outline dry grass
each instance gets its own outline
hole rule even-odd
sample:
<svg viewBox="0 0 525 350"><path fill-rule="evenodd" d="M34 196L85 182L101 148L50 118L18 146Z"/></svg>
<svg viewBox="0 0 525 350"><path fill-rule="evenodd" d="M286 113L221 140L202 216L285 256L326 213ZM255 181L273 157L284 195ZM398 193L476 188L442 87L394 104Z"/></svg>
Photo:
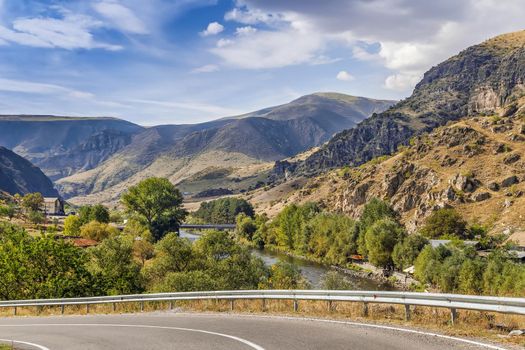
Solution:
<svg viewBox="0 0 525 350"><path fill-rule="evenodd" d="M393 325L399 325L412 328L421 328L448 335L481 339L487 341L492 341L520 346L525 346L525 337L507 337L509 330L525 328L525 316L510 315L473 311L459 310L457 323L452 326L449 310L429 307L412 307L410 321L405 321L405 310L403 305L368 304L368 316L364 316L363 303L347 302L333 302L330 309L327 301L298 301L298 312L294 312L293 301L285 300L234 300L234 312L244 314L258 314L311 317L368 323L377 323ZM179 301L171 303L167 302L154 302L138 303L115 304L115 310L113 304L90 305L88 312L85 305L79 305L67 306L64 310L64 315L109 314L118 314L162 311L174 309L178 312L232 312L230 300L203 300L201 301ZM62 315L61 307L32 307L22 308L18 307L17 316L39 316ZM0 312L0 316L14 316L13 308L2 308Z"/></svg>

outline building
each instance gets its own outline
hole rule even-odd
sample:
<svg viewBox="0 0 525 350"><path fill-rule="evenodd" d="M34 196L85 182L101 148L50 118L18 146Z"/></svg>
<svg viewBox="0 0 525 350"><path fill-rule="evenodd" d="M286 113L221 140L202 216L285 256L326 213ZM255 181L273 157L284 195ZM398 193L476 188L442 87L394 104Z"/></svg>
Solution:
<svg viewBox="0 0 525 350"><path fill-rule="evenodd" d="M64 202L61 198L57 197L45 197L44 200L44 212L46 216L60 216L65 215L64 208Z"/></svg>

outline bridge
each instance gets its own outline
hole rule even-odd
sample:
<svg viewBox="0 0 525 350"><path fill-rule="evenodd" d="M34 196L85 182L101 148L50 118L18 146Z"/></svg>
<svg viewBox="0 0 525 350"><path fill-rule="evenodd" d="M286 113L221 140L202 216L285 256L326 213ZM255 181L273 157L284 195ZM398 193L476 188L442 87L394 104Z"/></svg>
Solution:
<svg viewBox="0 0 525 350"><path fill-rule="evenodd" d="M235 224L181 224L179 229L185 229L204 230L233 230L237 227L236 226Z"/></svg>

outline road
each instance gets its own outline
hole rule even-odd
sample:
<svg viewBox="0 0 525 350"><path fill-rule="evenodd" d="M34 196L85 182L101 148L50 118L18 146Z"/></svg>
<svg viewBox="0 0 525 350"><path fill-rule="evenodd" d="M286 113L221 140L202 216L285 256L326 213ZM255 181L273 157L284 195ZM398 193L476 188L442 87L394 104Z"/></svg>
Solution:
<svg viewBox="0 0 525 350"><path fill-rule="evenodd" d="M279 349L294 350L321 349L370 350L391 349L395 350L492 349L503 349L495 346L489 347L407 330L377 328L378 326L304 319L220 314L193 314L170 312L168 313L150 313L130 315L112 315L0 318L0 339L24 341L34 345L18 344L18 349L63 350L79 349L84 350L119 349L131 350L162 349L204 350L211 349L248 350L252 349L261 350Z"/></svg>

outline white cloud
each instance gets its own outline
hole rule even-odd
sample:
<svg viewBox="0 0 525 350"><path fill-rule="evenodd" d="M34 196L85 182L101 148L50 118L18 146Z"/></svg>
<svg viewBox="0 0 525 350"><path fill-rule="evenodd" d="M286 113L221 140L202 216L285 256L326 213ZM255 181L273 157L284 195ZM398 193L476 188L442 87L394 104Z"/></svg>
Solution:
<svg viewBox="0 0 525 350"><path fill-rule="evenodd" d="M264 23L271 31L288 38L290 43L301 42L305 33L313 33L322 39L313 41L319 45L300 51L304 59L290 59L287 64L281 60L277 60L279 64L268 64L263 66L268 67L298 64L307 61L313 62L315 57L326 55L326 49L332 47L347 48L354 58L370 61L375 64L380 64L392 72L384 82L385 87L408 93L426 70L467 47L499 34L523 29L523 19L525 15L525 7L522 0L508 0L503 4L498 0L447 0L435 1L405 0L377 0L373 1L351 0L329 0L329 3L316 0L238 0L236 8L225 15L225 19L245 24ZM270 44L260 50L248 44L238 42L227 47L241 57L262 58L279 56L271 51ZM225 60L242 68L251 68L254 64L246 64L245 60L237 59L224 51L214 50ZM369 45L376 45L380 48L371 52L364 48ZM241 49L256 50L246 53ZM275 46L276 51L283 50Z"/></svg>
<svg viewBox="0 0 525 350"><path fill-rule="evenodd" d="M13 21L13 30L4 26L0 26L0 40L11 43L16 43L21 45L46 48L81 49L79 48L88 49L100 48L113 51L121 49L120 46L103 43L96 41L91 33L91 30L101 27L102 23L84 15L77 15L65 12L63 18L40 17L34 18L18 18Z"/></svg>
<svg viewBox="0 0 525 350"><path fill-rule="evenodd" d="M337 74L336 79L343 81L350 81L355 80L355 77L346 71L342 70L344 71L341 71Z"/></svg>
<svg viewBox="0 0 525 350"><path fill-rule="evenodd" d="M295 30L291 30L284 31L259 31L248 36L240 36L234 41L228 42L228 45L219 45L210 51L222 58L226 64L241 68L250 69L273 68L312 62L319 57L319 52L323 46L323 41L322 37L313 33L301 33Z"/></svg>
<svg viewBox="0 0 525 350"><path fill-rule="evenodd" d="M384 86L388 89L398 91L405 91L414 87L421 78L422 77L420 74L416 73L411 74L407 73L399 73L390 76L386 78Z"/></svg>
<svg viewBox="0 0 525 350"><path fill-rule="evenodd" d="M206 29L200 33L203 36L211 36L216 35L220 33L224 30L224 26L217 22L212 22L210 23L209 23Z"/></svg>
<svg viewBox="0 0 525 350"><path fill-rule="evenodd" d="M126 32L138 34L148 34L148 31L144 23L128 8L115 1L107 0L93 4L94 9L99 13L113 22L116 26L118 28Z"/></svg>
<svg viewBox="0 0 525 350"><path fill-rule="evenodd" d="M11 92L15 92L35 94L54 95L59 95L68 96L81 99L91 98L94 97L93 94L86 92L76 90L65 87L59 85L18 80L6 79L0 79L0 91Z"/></svg>
<svg viewBox="0 0 525 350"><path fill-rule="evenodd" d="M243 26L245 27L240 27L236 28L236 35L249 35L254 33L257 32L257 29L251 26Z"/></svg>
<svg viewBox="0 0 525 350"><path fill-rule="evenodd" d="M234 21L240 23L246 24L250 24L267 23L267 24L277 22L281 20L280 15L263 11L256 8L250 9L234 8L234 9L226 13L224 18L228 21Z"/></svg>
<svg viewBox="0 0 525 350"><path fill-rule="evenodd" d="M230 45L234 44L234 41L229 39L224 39L222 38L217 41L216 46L220 48Z"/></svg>
<svg viewBox="0 0 525 350"><path fill-rule="evenodd" d="M194 69L193 68L192 73L209 73L219 71L219 67L216 65L212 64L208 64Z"/></svg>

